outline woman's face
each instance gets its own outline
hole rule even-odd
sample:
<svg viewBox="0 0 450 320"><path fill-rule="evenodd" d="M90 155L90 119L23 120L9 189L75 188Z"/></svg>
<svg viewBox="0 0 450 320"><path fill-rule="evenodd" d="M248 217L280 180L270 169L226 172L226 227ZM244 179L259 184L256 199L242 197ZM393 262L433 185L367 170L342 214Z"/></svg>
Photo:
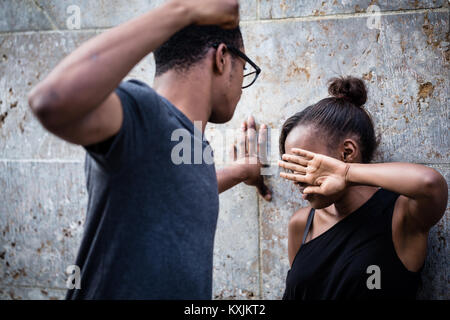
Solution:
<svg viewBox="0 0 450 320"><path fill-rule="evenodd" d="M290 131L285 141L285 152L288 154L292 154L292 148L299 148L316 153L321 154L341 160L339 154L337 145L335 150L331 150L328 146L327 136L312 125L300 125ZM307 194L305 200L308 201L313 208L318 209L327 207L336 202L343 194L338 194L331 197L327 197L317 194ZM295 182L301 193L308 185L306 184Z"/></svg>

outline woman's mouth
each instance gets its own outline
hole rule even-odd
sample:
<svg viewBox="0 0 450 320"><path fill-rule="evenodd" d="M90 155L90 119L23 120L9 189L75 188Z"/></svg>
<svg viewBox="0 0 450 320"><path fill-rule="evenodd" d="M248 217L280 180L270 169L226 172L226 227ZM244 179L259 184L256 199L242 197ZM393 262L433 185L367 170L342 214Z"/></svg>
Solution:
<svg viewBox="0 0 450 320"><path fill-rule="evenodd" d="M311 194L304 194L303 193L302 198L307 201L311 201L313 197L313 195Z"/></svg>
<svg viewBox="0 0 450 320"><path fill-rule="evenodd" d="M298 187L299 190L302 195L302 198L307 201L311 201L313 197L313 194L304 194L304 188L305 190L308 186L308 185L303 183L297 182L293 183Z"/></svg>
<svg viewBox="0 0 450 320"><path fill-rule="evenodd" d="M304 189L308 186L304 184L299 182L295 182L294 184L298 187L299 191L303 194Z"/></svg>

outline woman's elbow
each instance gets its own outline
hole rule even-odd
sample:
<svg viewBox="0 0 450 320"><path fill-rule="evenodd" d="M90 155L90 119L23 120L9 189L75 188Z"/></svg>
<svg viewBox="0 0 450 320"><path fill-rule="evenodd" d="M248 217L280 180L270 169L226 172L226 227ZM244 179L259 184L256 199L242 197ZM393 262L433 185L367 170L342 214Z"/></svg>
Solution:
<svg viewBox="0 0 450 320"><path fill-rule="evenodd" d="M426 195L433 198L437 200L437 201L442 207L444 212L447 205L448 197L448 186L446 181L444 177L437 171L434 169L430 168L423 174L423 189Z"/></svg>
<svg viewBox="0 0 450 320"><path fill-rule="evenodd" d="M447 194L448 188L445 178L436 170L431 168L427 168L429 169L424 173L423 178L423 184L426 190L434 191L438 190L445 191Z"/></svg>

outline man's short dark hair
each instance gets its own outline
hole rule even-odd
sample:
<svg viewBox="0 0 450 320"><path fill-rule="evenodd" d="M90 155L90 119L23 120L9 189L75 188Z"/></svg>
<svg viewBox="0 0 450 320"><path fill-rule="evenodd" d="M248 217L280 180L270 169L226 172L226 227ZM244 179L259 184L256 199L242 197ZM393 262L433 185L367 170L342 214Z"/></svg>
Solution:
<svg viewBox="0 0 450 320"><path fill-rule="evenodd" d="M188 69L194 64L198 62L204 58L208 50L216 43L223 43L239 48L243 47L243 41L241 32L239 27L232 29L223 29L217 26L203 26L191 25L183 29L176 33L167 41L156 50L154 52L156 67L156 76L160 75L169 70L174 69L178 71L183 71Z"/></svg>

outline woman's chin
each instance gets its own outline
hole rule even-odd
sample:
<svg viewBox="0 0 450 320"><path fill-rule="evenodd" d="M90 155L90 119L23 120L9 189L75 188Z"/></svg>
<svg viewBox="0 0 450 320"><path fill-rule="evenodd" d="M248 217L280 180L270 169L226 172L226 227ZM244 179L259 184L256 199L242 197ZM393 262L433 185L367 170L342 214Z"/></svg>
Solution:
<svg viewBox="0 0 450 320"><path fill-rule="evenodd" d="M311 194L305 194L307 195L303 195L303 199L309 202L310 206L315 209L321 209L325 208L329 206L334 202L331 200L319 195Z"/></svg>

